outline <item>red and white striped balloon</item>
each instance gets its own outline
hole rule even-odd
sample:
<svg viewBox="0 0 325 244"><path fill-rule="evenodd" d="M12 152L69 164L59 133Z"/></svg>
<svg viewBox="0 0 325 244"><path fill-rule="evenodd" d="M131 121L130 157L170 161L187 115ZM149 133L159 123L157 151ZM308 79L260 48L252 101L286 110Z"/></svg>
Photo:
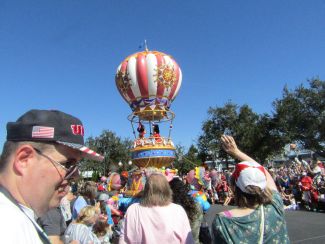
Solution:
<svg viewBox="0 0 325 244"><path fill-rule="evenodd" d="M178 94L182 80L182 73L180 68L174 59L170 56L161 52L155 51L142 51L134 54L126 58L118 67L115 79L117 88L122 96L130 106L133 111L149 106L157 105L162 107L167 110L168 110L172 102Z"/></svg>

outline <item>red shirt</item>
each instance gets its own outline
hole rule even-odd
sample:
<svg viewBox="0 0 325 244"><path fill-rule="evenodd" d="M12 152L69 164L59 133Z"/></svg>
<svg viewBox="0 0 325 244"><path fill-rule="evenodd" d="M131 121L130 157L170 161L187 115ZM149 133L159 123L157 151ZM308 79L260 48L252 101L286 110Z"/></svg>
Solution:
<svg viewBox="0 0 325 244"><path fill-rule="evenodd" d="M307 191L311 189L312 184L312 180L311 177L307 176L305 176L301 179L300 183L301 182L302 187L301 187L303 191Z"/></svg>
<svg viewBox="0 0 325 244"><path fill-rule="evenodd" d="M226 181L223 181L217 185L217 190L218 192L222 191L227 192L229 191L229 187Z"/></svg>

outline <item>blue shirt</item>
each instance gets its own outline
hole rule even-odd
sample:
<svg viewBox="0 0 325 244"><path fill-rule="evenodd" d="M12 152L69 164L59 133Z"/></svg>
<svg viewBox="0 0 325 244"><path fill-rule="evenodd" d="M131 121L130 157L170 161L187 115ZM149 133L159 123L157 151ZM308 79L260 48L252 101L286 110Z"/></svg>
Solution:
<svg viewBox="0 0 325 244"><path fill-rule="evenodd" d="M85 199L81 196L79 196L74 203L73 207L72 218L73 220L77 219L78 215L80 211L83 207L88 206L88 205Z"/></svg>

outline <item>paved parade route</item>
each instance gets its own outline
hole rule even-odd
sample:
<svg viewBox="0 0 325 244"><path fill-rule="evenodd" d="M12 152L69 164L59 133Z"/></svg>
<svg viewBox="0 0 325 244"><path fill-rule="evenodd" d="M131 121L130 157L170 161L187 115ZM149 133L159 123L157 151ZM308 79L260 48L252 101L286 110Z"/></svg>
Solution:
<svg viewBox="0 0 325 244"><path fill-rule="evenodd" d="M325 213L314 212L302 211L286 211L285 217L287 222L288 230L291 243L312 244L321 243L325 243L325 220L324 222ZM226 209L229 209L233 207L225 207L221 205L212 205L208 212L206 217L209 224L211 225L215 214Z"/></svg>

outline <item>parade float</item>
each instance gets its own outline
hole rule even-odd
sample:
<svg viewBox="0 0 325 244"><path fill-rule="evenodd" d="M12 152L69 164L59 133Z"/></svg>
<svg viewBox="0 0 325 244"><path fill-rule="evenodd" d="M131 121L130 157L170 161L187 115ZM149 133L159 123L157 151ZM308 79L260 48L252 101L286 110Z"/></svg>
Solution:
<svg viewBox="0 0 325 244"><path fill-rule="evenodd" d="M149 51L146 47L146 50L131 55L124 59L118 67L115 78L116 85L119 92L131 109L131 114L127 117L131 124L134 136L134 141L131 153L132 163L138 167L138 170L131 173L128 188L129 195L134 195L143 189L145 182L145 172L155 169L159 169L170 176L176 174L176 169L171 169L165 170L175 159L175 148L171 136L175 114L170 108L180 89L182 81L182 73L180 67L170 55L157 51ZM161 135L160 130L164 127L168 131L167 135Z"/></svg>
<svg viewBox="0 0 325 244"><path fill-rule="evenodd" d="M175 159L175 148L171 138L172 123L175 115L170 108L172 102L176 97L180 89L182 81L182 75L180 67L172 57L162 52L145 50L145 51L136 53L123 60L119 66L115 77L116 85L121 95L131 108L132 112L128 117L133 129L134 139L134 147L131 152L132 162L139 167L161 167L170 165ZM167 136L162 136L154 131L164 123L169 123L169 132ZM134 127L138 129L139 135L137 136Z"/></svg>
<svg viewBox="0 0 325 244"><path fill-rule="evenodd" d="M147 177L154 172L159 172L165 175L169 182L177 175L177 169L174 169L172 164L176 157L174 144L171 137L175 115L171 109L171 105L178 93L180 89L182 81L182 73L180 67L170 55L156 51L149 51L146 47L145 51L138 52L129 56L121 62L116 71L115 80L118 91L131 109L131 114L127 117L130 122L134 137L133 146L131 150L131 156L132 164L138 167L129 171L124 171L120 174L112 172L107 180L107 190L111 196L109 204L112 211L124 213L131 204L138 202L141 197L141 193L144 189ZM191 170L186 178L187 183L192 187L189 193L201 206L203 211L207 211L210 206L202 189L208 185L209 178L203 167L197 167L193 170ZM161 133L163 127L166 133ZM123 182L127 182L125 186ZM121 215L117 215L119 219Z"/></svg>

